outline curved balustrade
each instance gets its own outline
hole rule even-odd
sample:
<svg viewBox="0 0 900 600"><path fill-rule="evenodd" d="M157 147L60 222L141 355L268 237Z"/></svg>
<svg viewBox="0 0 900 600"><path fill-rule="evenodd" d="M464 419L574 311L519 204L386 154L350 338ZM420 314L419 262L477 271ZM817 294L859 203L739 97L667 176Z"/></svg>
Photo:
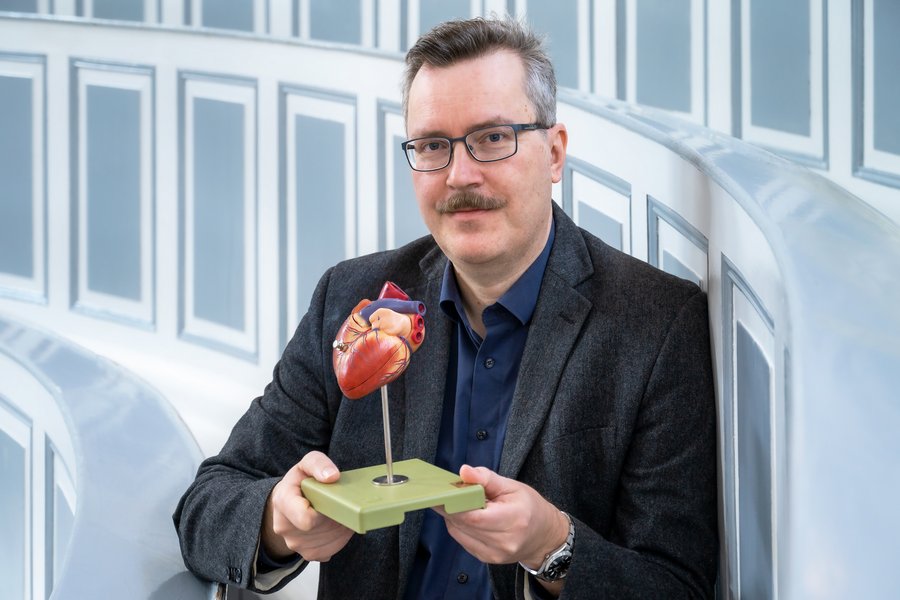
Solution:
<svg viewBox="0 0 900 600"><path fill-rule="evenodd" d="M0 437L9 447L22 449L23 478L3 481L4 517L33 526L0 543L12 548L12 560L5 554L4 563L21 564L21 571L6 573L3 579L4 598L47 598L52 591L58 598L212 598L213 586L202 583L185 571L171 520L172 507L191 480L202 457L187 428L156 391L106 360L55 336L0 315L0 418L5 417ZM14 462L6 460L4 474ZM5 452L4 457L15 458L16 454Z"/></svg>
<svg viewBox="0 0 900 600"><path fill-rule="evenodd" d="M150 381L184 418L206 453L215 452L250 399L261 391L323 268L339 259L405 243L423 233L399 143L405 135L399 101L400 56L341 46L280 41L241 35L92 23L0 18L0 82L17 101L19 146L28 154L27 193L16 199L31 216L16 268L0 272L0 306L15 319L38 320ZM554 197L575 220L611 244L660 268L696 282L709 293L720 420L722 597L818 597L879 596L900 586L891 558L900 520L889 501L900 489L896 469L900 348L900 278L900 231L860 201L811 172L733 139L655 112L562 90L558 115L570 130L569 162Z"/></svg>

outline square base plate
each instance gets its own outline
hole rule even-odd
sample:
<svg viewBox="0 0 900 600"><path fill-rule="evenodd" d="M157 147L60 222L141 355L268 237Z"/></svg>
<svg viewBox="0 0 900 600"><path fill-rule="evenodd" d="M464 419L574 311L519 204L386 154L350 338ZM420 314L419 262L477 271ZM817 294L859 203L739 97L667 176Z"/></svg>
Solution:
<svg viewBox="0 0 900 600"><path fill-rule="evenodd" d="M394 463L393 468L395 476L404 475L409 478L405 483L390 485L375 485L373 479L386 474L386 465L380 465L342 472L340 480L332 484L318 482L311 477L301 481L302 492L316 510L337 521L358 533L402 523L406 512L443 505L446 513L455 513L485 507L484 489L478 484L463 484L458 475L417 459L410 459Z"/></svg>

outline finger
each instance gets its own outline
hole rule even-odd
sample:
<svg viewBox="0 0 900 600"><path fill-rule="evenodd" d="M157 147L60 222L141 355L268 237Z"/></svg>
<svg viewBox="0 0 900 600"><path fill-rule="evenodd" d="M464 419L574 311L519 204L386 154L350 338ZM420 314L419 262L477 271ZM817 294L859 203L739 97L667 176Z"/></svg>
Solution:
<svg viewBox="0 0 900 600"><path fill-rule="evenodd" d="M493 501L505 494L513 492L515 489L514 481L501 476L485 467L474 467L467 465L462 465L459 474L464 483L475 484L480 484L484 488L485 496L488 501Z"/></svg>
<svg viewBox="0 0 900 600"><path fill-rule="evenodd" d="M325 483L331 483L340 479L340 473L336 466L327 455L318 451L311 451L303 457L296 467L304 477L309 476L314 477L317 481Z"/></svg>

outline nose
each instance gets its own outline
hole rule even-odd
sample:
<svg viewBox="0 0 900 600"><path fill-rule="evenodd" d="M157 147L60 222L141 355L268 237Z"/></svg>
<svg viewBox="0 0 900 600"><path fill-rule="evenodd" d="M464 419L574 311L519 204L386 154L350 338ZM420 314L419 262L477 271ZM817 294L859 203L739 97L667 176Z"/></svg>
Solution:
<svg viewBox="0 0 900 600"><path fill-rule="evenodd" d="M459 140L463 147L457 149L454 145L454 150L451 157L451 161L447 168L447 185L452 188L456 189L467 188L479 184L482 180L482 175L481 164L472 157L468 150L463 140Z"/></svg>

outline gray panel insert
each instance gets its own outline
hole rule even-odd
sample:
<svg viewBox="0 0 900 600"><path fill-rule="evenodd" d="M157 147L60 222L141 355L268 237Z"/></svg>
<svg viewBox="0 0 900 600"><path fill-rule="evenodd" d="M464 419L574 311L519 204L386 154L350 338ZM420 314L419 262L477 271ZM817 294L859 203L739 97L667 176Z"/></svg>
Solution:
<svg viewBox="0 0 900 600"><path fill-rule="evenodd" d="M394 162L393 182L394 196L394 243L397 247L430 233L421 217L412 183L411 170L404 155L400 149L400 143L405 140L399 136L394 136L393 142L389 147L397 153Z"/></svg>
<svg viewBox="0 0 900 600"><path fill-rule="evenodd" d="M623 237L623 224L604 213L599 211L584 203L581 203L579 209L579 225L597 236L611 246L619 250L625 251Z"/></svg>
<svg viewBox="0 0 900 600"><path fill-rule="evenodd" d="M702 76L702 74L692 74L691 63L691 0L636 0L636 99L638 103L684 112L691 112L691 89L692 75Z"/></svg>
<svg viewBox="0 0 900 600"><path fill-rule="evenodd" d="M153 0L93 0L93 18L113 19L144 22L144 1L149 2Z"/></svg>
<svg viewBox="0 0 900 600"><path fill-rule="evenodd" d="M33 84L29 78L0 76L0 272L28 278L34 277L33 200L33 150L32 130L33 124Z"/></svg>
<svg viewBox="0 0 900 600"><path fill-rule="evenodd" d="M316 283L327 268L345 258L345 224L346 170L353 165L345 165L345 126L337 122L298 114L295 119L296 135L295 162L296 186L296 198L290 200L296 203L296 228L297 246L296 250L297 280L297 314L304 315Z"/></svg>
<svg viewBox="0 0 900 600"><path fill-rule="evenodd" d="M26 565L25 558L26 514L25 510L26 488L26 451L15 439L0 429L0 553L4 558L0 563L0 579L3 583L4 597L13 598L25 598L25 581Z"/></svg>
<svg viewBox="0 0 900 600"><path fill-rule="evenodd" d="M811 97L810 8L808 2L785 2L781 0L753 0L750 5L750 112L753 125L809 137L811 129Z"/></svg>
<svg viewBox="0 0 900 600"><path fill-rule="evenodd" d="M253 0L202 0L201 26L206 27L228 29L253 32L254 28L254 19Z"/></svg>
<svg viewBox="0 0 900 600"><path fill-rule="evenodd" d="M453 19L464 19L470 17L470 2L467 0L420 0L419 11L420 9L419 31L426 32L436 25L442 22Z"/></svg>
<svg viewBox="0 0 900 600"><path fill-rule="evenodd" d="M537 31L548 34L547 44L559 85L578 89L579 42L578 19L578 0L558 0L551 2L530 0L527 5L527 19Z"/></svg>
<svg viewBox="0 0 900 600"><path fill-rule="evenodd" d="M737 321L735 343L737 396L739 504L739 524L741 575L740 580L742 598L772 598L774 594L772 570L772 527L771 419L770 368L762 350L741 323Z"/></svg>
<svg viewBox="0 0 900 600"><path fill-rule="evenodd" d="M245 108L240 104L204 98L194 98L194 203L193 246L190 250L194 256L194 305L190 310L197 316L240 331L246 328L244 313L245 308L244 295L246 280L244 257L245 246L244 225L245 146L244 133Z"/></svg>
<svg viewBox="0 0 900 600"><path fill-rule="evenodd" d="M873 34L874 99L874 147L878 150L900 155L900 34L900 3L895 0L873 0L873 14L874 28Z"/></svg>
<svg viewBox="0 0 900 600"><path fill-rule="evenodd" d="M141 92L90 85L86 89L86 157L86 212L87 284L89 289L133 300L141 300L141 137L140 130Z"/></svg>
<svg viewBox="0 0 900 600"><path fill-rule="evenodd" d="M310 37L314 39L353 44L362 44L362 30L361 1L357 0L336 2L332 0L310 0Z"/></svg>

